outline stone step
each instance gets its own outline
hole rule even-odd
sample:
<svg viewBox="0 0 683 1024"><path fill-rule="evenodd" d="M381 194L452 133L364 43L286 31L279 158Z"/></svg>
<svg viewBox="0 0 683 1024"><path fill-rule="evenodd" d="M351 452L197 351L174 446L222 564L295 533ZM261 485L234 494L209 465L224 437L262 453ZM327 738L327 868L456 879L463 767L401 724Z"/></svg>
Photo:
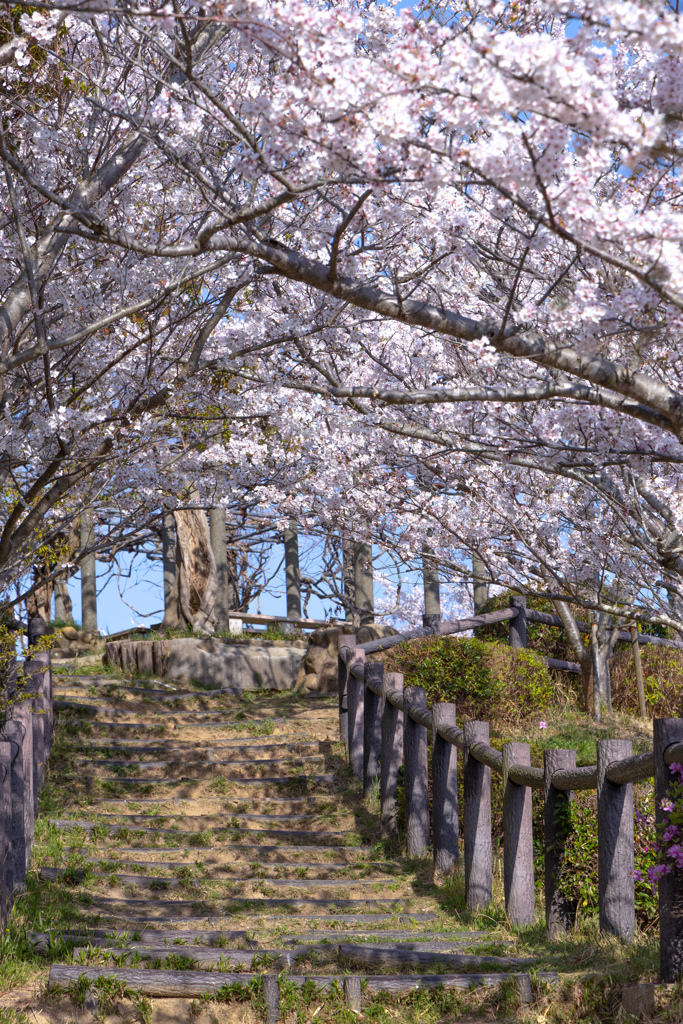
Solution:
<svg viewBox="0 0 683 1024"><path fill-rule="evenodd" d="M209 711L188 709L178 710L158 710L146 707L138 712L135 708L117 708L107 705L103 707L95 703L79 702L60 699L53 701L54 709L58 711L77 711L96 712L101 711L108 716L129 716L136 713L157 716L166 716L174 718L208 718L224 720L230 716L234 716L234 709ZM230 721L245 727L249 724L257 724L268 721L273 721L273 718L265 717L245 719L241 717L232 717ZM107 698L99 698L99 700L107 700Z"/></svg>
<svg viewBox="0 0 683 1024"><path fill-rule="evenodd" d="M381 865L385 868L395 866L388 862L350 862L302 862L296 861L269 863L259 863L258 869L264 871L268 868L285 868L300 869L308 871L318 870L331 871L346 871L350 869L365 870L369 867L379 869ZM86 857L84 862L95 865L101 865L103 861L114 866L108 869L107 873L117 873L117 868L127 865L151 869L170 870L187 867L193 870L196 866L196 862L140 860L125 857L121 857L117 860L104 857L95 858ZM218 870L239 869L244 870L244 861L207 862L203 859L202 864L205 869ZM271 877L276 878L280 876L268 876L250 875L243 878ZM395 876L388 875L384 880L391 881ZM242 879L233 879L237 881Z"/></svg>
<svg viewBox="0 0 683 1024"><path fill-rule="evenodd" d="M324 755L318 754L301 757L292 753L290 757L252 760L242 759L226 759L209 762L197 762L198 765L209 767L220 765L231 767L239 767L241 771L250 768L255 768L257 764L272 765L282 765L290 767L314 767L310 762L319 763L324 760ZM158 777L121 776L108 777L95 776L99 782L146 785L171 782L180 783L197 781L189 776L180 776L176 778ZM180 760L173 762L156 762L142 763L138 767L148 769L161 768L171 764L176 764L186 768L188 763ZM80 775L66 774L65 778L80 778ZM82 762L85 764L89 763L93 767L97 767L97 762ZM134 767L129 764L122 767ZM241 776L234 776L238 781ZM220 776L224 778L230 778L226 775Z"/></svg>
<svg viewBox="0 0 683 1024"><path fill-rule="evenodd" d="M175 936L190 935L189 928L198 928L191 934L210 934L204 930L212 926L222 935L225 928L224 921L232 920L233 914L194 917L184 914L177 917L166 915L157 918L149 917L148 910L162 901L132 900L117 901L124 904L138 904L143 916L137 916L133 907L123 905L123 911L111 906L105 913L97 911L96 916L98 923L102 917L123 922L127 933L158 934L156 925L173 926ZM408 926L439 919L437 912L400 912L384 913L380 912L347 914L333 910L323 914L308 915L296 914L297 923L306 922L311 928L314 923L337 924L370 924L375 926L388 922L395 927L401 924ZM249 934L253 936L254 930L283 932L292 925L292 914L262 914L254 920ZM86 925L88 917L84 909L80 923ZM102 934L113 934L107 930ZM166 901L172 906L174 901ZM165 934L171 934L166 928Z"/></svg>
<svg viewBox="0 0 683 1024"><path fill-rule="evenodd" d="M220 899L225 911L224 917L235 916L240 909L251 913L255 910L265 911L282 907L293 909L318 909L325 912L326 920L328 908L339 908L339 911L366 908L387 909L391 907L396 908L393 913L399 913L399 907L406 913L405 905L407 897L401 898L370 897L366 898L327 898L305 897L296 898L284 897L237 897ZM92 901L92 906L124 906L128 909L146 912L151 915L164 909L175 912L181 918L192 912L196 913L204 901L200 898L191 901L175 900L146 899L107 897L94 893L88 893L87 898ZM206 905L207 912L216 915L216 908Z"/></svg>
<svg viewBox="0 0 683 1024"><path fill-rule="evenodd" d="M178 827L153 829L146 826L124 823L93 822L76 819L50 819L50 824L59 829L71 830L75 828L81 828L88 832L98 828L105 828L112 832L124 830L154 834L171 834L177 836L184 835L200 837L205 830L195 831ZM345 831L313 832L294 830L257 829L241 828L230 826L210 826L214 835L218 833L255 833L262 836L286 838L300 838L312 841L322 837L353 835L356 833ZM101 817L125 817L122 815L101 815ZM147 819L156 817L152 815L145 815ZM161 817L172 817L172 815L164 815Z"/></svg>
<svg viewBox="0 0 683 1024"><path fill-rule="evenodd" d="M390 877L370 879L270 878L265 879L252 875L253 876L218 879L207 879L207 881L221 881L225 884L256 883L262 882L270 887L291 888L343 888L381 885L387 883L396 884L396 880ZM184 881L173 876L149 876L133 874L124 874L113 868L111 872L93 871L92 876L96 878L107 878L116 877L120 885L132 885L144 888L175 888L182 887ZM65 874L72 878L72 872L68 869L45 867L40 869L40 878L51 881L59 881ZM78 871L77 876L83 878L83 871Z"/></svg>
<svg viewBox="0 0 683 1024"><path fill-rule="evenodd" d="M96 720L87 723L93 728L114 730L127 729L147 730L152 731L166 728L165 723L142 722L113 722ZM173 729L203 729L230 728L245 729L249 727L242 722L227 721L221 721L208 723L204 722L177 724L173 723ZM262 723L269 722L273 727L287 725L283 717L282 719L264 719ZM261 723L253 723L257 725Z"/></svg>
<svg viewBox="0 0 683 1024"><path fill-rule="evenodd" d="M94 766L118 766L134 768L158 768L180 764L185 766L194 763L199 765L251 763L255 760L261 760L270 763L287 759L284 758L274 759L272 755L259 758L245 757L246 753L254 753L290 750L293 755L308 759L318 759L324 757L323 752L312 752L308 754L303 754L297 748L307 744L291 744L283 743L281 744L250 748L246 747L235 748L240 757L216 759L197 758L196 762L190 757L176 758L172 760L146 761L135 762L128 759L94 759L83 757L78 757L74 759L77 763L90 764ZM217 748L207 748L212 751Z"/></svg>
<svg viewBox="0 0 683 1024"><path fill-rule="evenodd" d="M490 941L491 937L489 933L482 931L465 931L453 932L451 936L441 932L429 932L416 934L414 941L405 941L410 933L405 931L368 931L348 928L331 931L315 931L282 937L283 944L291 943L295 945L326 942L338 942L341 938L345 941L358 942L370 941L374 944L383 944L389 942L394 942L406 948L416 948L422 945L429 944L439 948L447 949L456 944L469 945L473 942L484 940ZM510 944L515 941L511 939L496 939L496 942Z"/></svg>
<svg viewBox="0 0 683 1024"><path fill-rule="evenodd" d="M87 737L75 741L73 737L64 737L66 747L83 746L97 750L128 751L132 753L145 752L178 753L218 750L227 751L235 749L255 750L273 749L298 745L319 746L326 745L326 741L309 740L304 737L286 737L275 743L269 742L270 736L245 738L224 739L220 742L203 744L196 740L180 740L175 737L155 739L151 742L143 743L137 739L102 739Z"/></svg>
<svg viewBox="0 0 683 1024"><path fill-rule="evenodd" d="M182 947L187 943L197 943L208 946L241 942L250 948L256 948L256 943L249 937L250 933L243 930L193 931L176 929L169 932L144 926L139 930L134 930L131 934L139 934L146 937L146 944L155 943L159 945L170 943L172 947L175 943ZM28 937L33 947L40 951L47 951L51 946L63 941L76 945L99 944L111 946L114 941L124 944L120 948L134 948L139 944L132 940L130 931L120 931L94 928L85 933L62 931L44 932L31 932Z"/></svg>
<svg viewBox="0 0 683 1024"><path fill-rule="evenodd" d="M318 845L309 848L305 845L287 846L237 845L229 844L224 847L202 847L196 849L196 853L204 858L210 855L232 857L236 854L258 854L264 857L276 856L281 857L286 854L327 853L331 855L345 854L349 857L373 853L373 848L369 847L322 846ZM175 853L186 855L192 852L192 848L184 847L173 848L161 847L145 847L123 848L117 845L113 847L97 847L94 852L125 854L130 853L137 854L157 852L166 856ZM395 862L387 862L353 859L338 866L352 866L356 864L367 866L385 863L391 864ZM81 852L85 847L65 847L66 852ZM271 863L286 863L299 864L297 860L291 862L278 860ZM317 861L310 864L324 866L327 862ZM92 846L85 849L92 850Z"/></svg>

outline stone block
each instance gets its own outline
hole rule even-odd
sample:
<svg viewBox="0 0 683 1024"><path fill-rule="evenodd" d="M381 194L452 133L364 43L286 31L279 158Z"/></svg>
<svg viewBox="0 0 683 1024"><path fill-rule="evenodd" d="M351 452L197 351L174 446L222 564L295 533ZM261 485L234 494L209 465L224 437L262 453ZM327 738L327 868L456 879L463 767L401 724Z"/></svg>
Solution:
<svg viewBox="0 0 683 1024"><path fill-rule="evenodd" d="M166 657L166 679L186 682L197 680L210 689L226 689L238 691L267 689L286 690L294 687L301 662L301 650L288 647L226 643L216 638L179 638L168 641L168 653Z"/></svg>
<svg viewBox="0 0 683 1024"><path fill-rule="evenodd" d="M637 1018L647 1014L649 1016L654 1012L655 1006L655 994L657 987L654 983L646 983L624 987L621 997L622 1005L624 1012Z"/></svg>

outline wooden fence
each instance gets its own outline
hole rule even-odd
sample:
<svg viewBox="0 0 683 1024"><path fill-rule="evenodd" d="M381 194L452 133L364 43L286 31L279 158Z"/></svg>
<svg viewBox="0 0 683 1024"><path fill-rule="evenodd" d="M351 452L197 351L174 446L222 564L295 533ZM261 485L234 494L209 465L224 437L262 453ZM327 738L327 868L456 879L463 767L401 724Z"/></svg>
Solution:
<svg viewBox="0 0 683 1024"><path fill-rule="evenodd" d="M36 652L24 662L24 682L20 689L16 681L16 667L11 671L6 692L10 702L5 713L5 722L0 728L0 928L5 928L15 893L23 891L33 841L38 795L45 781L45 768L51 749L53 730L53 708L50 652Z"/></svg>
<svg viewBox="0 0 683 1024"><path fill-rule="evenodd" d="M574 926L575 910L557 890L557 874L566 837L566 817L558 812L577 790L597 790L599 920L601 930L630 942L635 930L633 782L654 778L658 824L662 819L661 800L667 793L671 777L669 765L683 761L683 719L654 719L654 750L633 757L631 740L598 740L596 764L577 768L575 750L545 749L543 768L531 766L529 743L505 743L500 751L489 745L489 723L468 720L462 730L456 726L454 703L438 703L428 710L423 687L404 687L402 674L385 672L381 662L366 662L366 656L416 637L450 634L509 620L511 645L526 646L526 620L547 622L555 617L527 610L524 598L512 598L510 608L454 622L427 621L424 628L356 646L354 636L340 636L339 673L339 737L347 744L349 764L367 792L379 780L381 827L388 833L397 831L397 792L399 767L404 769L406 851L409 858L425 855L431 845L435 869L446 874L459 862L460 815L467 908L483 908L492 898L491 771L502 777L504 837L503 849L505 910L514 926L530 925L535 917L534 862L531 790L544 793L544 880L546 924L550 936L559 936ZM658 882L662 981L672 981L683 976L683 870L673 869ZM462 752L464 808L458 808L458 751ZM638 641L683 645L644 635ZM546 659L552 668L573 664ZM429 788L429 757L432 769L431 802Z"/></svg>

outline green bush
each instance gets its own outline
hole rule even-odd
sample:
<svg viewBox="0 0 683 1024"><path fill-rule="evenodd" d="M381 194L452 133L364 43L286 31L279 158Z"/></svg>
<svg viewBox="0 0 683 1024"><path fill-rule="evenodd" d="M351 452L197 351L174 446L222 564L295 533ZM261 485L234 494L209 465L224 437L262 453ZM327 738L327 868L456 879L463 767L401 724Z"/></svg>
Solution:
<svg viewBox="0 0 683 1024"><path fill-rule="evenodd" d="M552 679L542 659L534 651L514 649L503 643L488 642L475 638L458 638L445 636L422 638L391 648L385 659L388 670L403 672L405 684L425 687L428 704L440 701L456 702L460 716L468 718L479 717L499 719L512 712L516 717L537 714L547 708L553 696Z"/></svg>

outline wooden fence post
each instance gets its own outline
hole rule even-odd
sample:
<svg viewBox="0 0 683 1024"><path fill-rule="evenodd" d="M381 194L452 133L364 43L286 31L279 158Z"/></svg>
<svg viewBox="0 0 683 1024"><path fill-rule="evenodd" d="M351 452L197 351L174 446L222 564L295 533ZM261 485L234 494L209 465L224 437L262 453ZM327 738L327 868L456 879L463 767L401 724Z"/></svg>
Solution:
<svg viewBox="0 0 683 1024"><path fill-rule="evenodd" d="M354 634L343 634L339 636L338 677L339 721L339 740L348 746L348 718L347 687L348 671L346 658L343 654L356 646L356 639Z"/></svg>
<svg viewBox="0 0 683 1024"><path fill-rule="evenodd" d="M572 769L576 767L576 750L552 749L544 749L544 880L546 925L548 936L553 939L561 937L573 928L576 915L576 902L567 899L557 889L558 873L561 867L562 853L567 834L569 805L574 796L573 792L557 790L552 784L552 775L555 771L563 769Z"/></svg>
<svg viewBox="0 0 683 1024"><path fill-rule="evenodd" d="M404 716L402 711L390 703L384 695L383 703L381 729L380 788L380 823L384 832L393 834L397 829L397 783L398 773L403 757L403 744ZM399 673L385 673L383 679L383 693L393 690L403 690L403 675Z"/></svg>
<svg viewBox="0 0 683 1024"><path fill-rule="evenodd" d="M439 629L442 618L440 613L424 613L422 619L423 627L431 630L434 635L439 635L440 631Z"/></svg>
<svg viewBox="0 0 683 1024"><path fill-rule="evenodd" d="M634 824L633 787L631 783L621 784L611 783L605 776L610 763L630 757L632 753L632 741L611 739L597 742L597 814L598 836L598 885L600 930L614 935L626 941L632 941L635 929L634 879Z"/></svg>
<svg viewBox="0 0 683 1024"><path fill-rule="evenodd" d="M366 684L364 688L364 710L363 719L364 737L363 760L363 791L364 797L368 794L379 775L381 744L382 697L374 691ZM366 683L371 682L381 687L384 673L384 665L380 662L365 663L365 677Z"/></svg>
<svg viewBox="0 0 683 1024"><path fill-rule="evenodd" d="M0 931L5 929L11 904L11 896L13 888L12 830L12 804L11 781L12 750L10 742L0 742Z"/></svg>
<svg viewBox="0 0 683 1024"><path fill-rule="evenodd" d="M361 1013L361 978L358 976L346 976L344 979L344 995L346 1004L351 1011L357 1013Z"/></svg>
<svg viewBox="0 0 683 1024"><path fill-rule="evenodd" d="M349 757L350 767L357 778L362 779L363 775L364 741L364 685L365 651L356 648L350 653L347 664L348 737Z"/></svg>
<svg viewBox="0 0 683 1024"><path fill-rule="evenodd" d="M464 860L467 909L473 910L488 905L492 897L491 787L491 769L477 760L466 750L463 769L464 807ZM489 743L489 722L468 721L464 723L465 742L468 747L475 742Z"/></svg>
<svg viewBox="0 0 683 1024"><path fill-rule="evenodd" d="M526 648L527 644L527 601L526 596L517 595L510 598L510 607L518 609L518 612L514 619L509 620L509 642L511 647L516 648Z"/></svg>
<svg viewBox="0 0 683 1024"><path fill-rule="evenodd" d="M671 873L659 878L658 885L660 938L660 975L663 982L679 981L683 975L683 869L679 869L670 861ZM667 814L661 807L661 801L668 796L670 783L674 777L664 759L664 751L670 744L683 742L683 719L654 718L653 729L655 772L655 809L657 825L661 825Z"/></svg>
<svg viewBox="0 0 683 1024"><path fill-rule="evenodd" d="M27 851L26 846L24 807L24 798L25 792L23 770L22 743L24 729L19 721L6 721L0 733L0 739L10 744L10 756L11 770L10 774L11 806L12 890L22 886L26 876Z"/></svg>
<svg viewBox="0 0 683 1024"><path fill-rule="evenodd" d="M276 1024L281 1019L280 1010L280 996L278 975L273 973L262 975L262 981L264 1001L266 1005L267 1017L267 1024Z"/></svg>
<svg viewBox="0 0 683 1024"><path fill-rule="evenodd" d="M412 704L426 708L426 695L423 687L411 686L404 689L404 706L406 710L404 717L404 777L406 812L406 851L408 857L418 857L423 855L429 844L429 797L428 774L428 740L426 727L410 718L406 708Z"/></svg>
<svg viewBox="0 0 683 1024"><path fill-rule="evenodd" d="M445 875L450 873L459 859L458 843L459 833L457 784L457 748L438 734L437 730L439 725L456 726L456 704L442 702L433 704L432 709L433 722L432 761L433 850L435 871Z"/></svg>
<svg viewBox="0 0 683 1024"><path fill-rule="evenodd" d="M531 925L534 920L534 863L532 814L532 793L530 787L514 783L509 777L509 767L514 764L530 766L530 745L526 743L511 742L502 745L504 861L504 886L506 913L513 926Z"/></svg>

